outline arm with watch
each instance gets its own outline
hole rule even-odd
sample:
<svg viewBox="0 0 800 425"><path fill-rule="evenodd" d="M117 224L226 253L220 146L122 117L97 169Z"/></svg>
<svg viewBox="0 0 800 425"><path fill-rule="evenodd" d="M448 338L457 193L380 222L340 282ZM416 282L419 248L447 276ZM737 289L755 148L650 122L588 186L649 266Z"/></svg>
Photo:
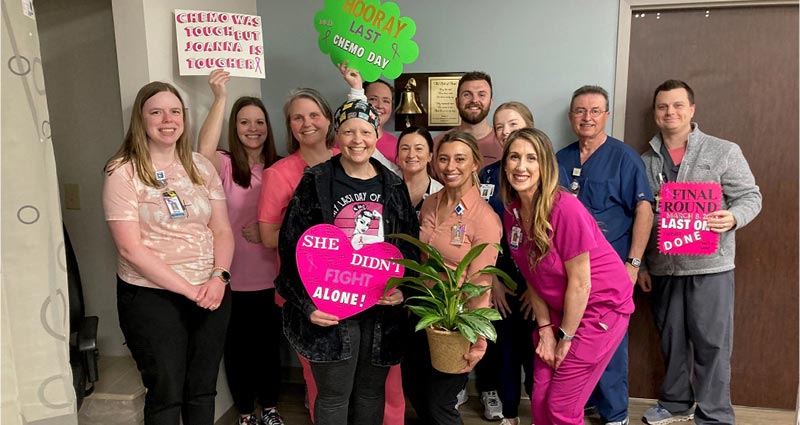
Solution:
<svg viewBox="0 0 800 425"><path fill-rule="evenodd" d="M209 276L209 280L200 286L196 303L199 307L211 310L216 310L222 301L227 285L230 281L231 276L229 270L233 255L234 243L232 231L230 227L225 200L210 200L212 213L208 225L213 235L214 259L214 267Z"/></svg>
<svg viewBox="0 0 800 425"><path fill-rule="evenodd" d="M636 284L640 268L642 263L641 259L644 253L650 234L654 217L653 211L650 202L646 200L642 200L637 203L634 220L631 233L631 243L627 258L625 262L626 270L631 280L632 284Z"/></svg>

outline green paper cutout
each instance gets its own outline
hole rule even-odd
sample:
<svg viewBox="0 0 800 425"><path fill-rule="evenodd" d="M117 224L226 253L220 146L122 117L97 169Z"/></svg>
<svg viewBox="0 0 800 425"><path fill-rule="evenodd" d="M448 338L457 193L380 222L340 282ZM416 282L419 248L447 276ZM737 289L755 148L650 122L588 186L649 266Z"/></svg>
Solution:
<svg viewBox="0 0 800 425"><path fill-rule="evenodd" d="M416 23L410 17L401 17L399 8L395 2L388 2L381 4L380 0L325 0L324 9L317 12L314 18L314 26L318 33L318 44L321 51L330 56L334 66L348 60L348 66L358 70L365 81L376 81L382 74L388 79L395 79L402 73L404 64L413 63L419 55L419 47L412 39L416 31Z"/></svg>

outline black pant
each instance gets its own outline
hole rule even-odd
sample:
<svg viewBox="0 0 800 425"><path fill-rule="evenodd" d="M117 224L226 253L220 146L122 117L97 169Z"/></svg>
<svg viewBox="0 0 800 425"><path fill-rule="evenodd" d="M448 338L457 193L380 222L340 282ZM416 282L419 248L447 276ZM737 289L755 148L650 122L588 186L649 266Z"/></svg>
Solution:
<svg viewBox="0 0 800 425"><path fill-rule="evenodd" d="M507 418L514 418L519 416L519 405L522 387L520 376L522 370L525 376L524 385L525 390L529 396L532 394L534 349L532 335L535 329L534 322L530 319L525 319L520 311L521 302L516 294L505 297L512 311L510 315L500 321L493 322L497 332L497 343L493 344L498 353L495 361L497 366L497 375L499 383L498 394L503 406L503 415ZM476 373L478 367L487 360L485 356L476 366Z"/></svg>
<svg viewBox="0 0 800 425"><path fill-rule="evenodd" d="M232 308L226 341L224 362L228 384L237 410L242 414L252 413L255 409L255 400L263 407L268 408L277 406L281 384L280 342L283 338L280 309L274 302L275 289L248 292L232 291Z"/></svg>
<svg viewBox="0 0 800 425"><path fill-rule="evenodd" d="M421 424L430 425L459 425L463 423L459 412L455 407L457 395L466 385L468 378L468 374L446 374L433 369L431 363L427 335L423 330L414 334L401 368L403 380L404 391L415 410Z"/></svg>
<svg viewBox="0 0 800 425"><path fill-rule="evenodd" d="M147 389L144 411L146 425L177 425L182 416L183 425L213 425L217 377L223 352L225 335L230 313L230 290L226 288L226 293L218 309L213 312L199 307L192 301L179 294L164 290L141 287L126 283L117 277L117 301L120 325L129 349L141 373L144 385Z"/></svg>
<svg viewBox="0 0 800 425"><path fill-rule="evenodd" d="M381 425L383 420L385 401L385 384L389 369L389 366L377 366L372 363L375 321L371 318L343 320L338 326L346 326L351 345L350 359L333 362L310 362L311 368L318 390L314 408L315 425L343 425L347 424L362 425Z"/></svg>

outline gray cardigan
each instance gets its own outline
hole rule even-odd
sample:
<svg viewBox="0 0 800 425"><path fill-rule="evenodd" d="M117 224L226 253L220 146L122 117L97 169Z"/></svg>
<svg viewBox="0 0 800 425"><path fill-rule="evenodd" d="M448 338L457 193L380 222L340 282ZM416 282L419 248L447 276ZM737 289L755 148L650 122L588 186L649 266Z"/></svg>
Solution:
<svg viewBox="0 0 800 425"><path fill-rule="evenodd" d="M693 275L723 272L734 269L735 243L735 231L745 226L757 216L762 207L762 197L749 166L737 144L702 133L696 123L692 123L692 130L688 137L687 148L678 173L678 181L687 182L717 182L721 184L723 194L722 209L731 211L736 221L736 228L720 235L719 248L715 254L708 256L664 255L657 249L659 214L653 219L653 228L646 251L646 264L650 273L657 276L672 275ZM658 176L662 171L664 160L660 153L663 142L659 132L649 142L651 148L641 155L647 170L648 179L654 194L659 190Z"/></svg>

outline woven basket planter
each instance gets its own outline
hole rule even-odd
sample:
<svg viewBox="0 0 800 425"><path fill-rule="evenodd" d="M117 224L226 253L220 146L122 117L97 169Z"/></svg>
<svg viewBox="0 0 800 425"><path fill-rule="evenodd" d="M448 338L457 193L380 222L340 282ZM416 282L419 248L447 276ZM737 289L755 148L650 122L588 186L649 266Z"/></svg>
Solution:
<svg viewBox="0 0 800 425"><path fill-rule="evenodd" d="M437 370L444 373L454 374L467 367L467 362L463 356L468 353L470 347L470 343L459 331L451 331L436 329L429 327L426 330L430 351L431 362L433 367Z"/></svg>

